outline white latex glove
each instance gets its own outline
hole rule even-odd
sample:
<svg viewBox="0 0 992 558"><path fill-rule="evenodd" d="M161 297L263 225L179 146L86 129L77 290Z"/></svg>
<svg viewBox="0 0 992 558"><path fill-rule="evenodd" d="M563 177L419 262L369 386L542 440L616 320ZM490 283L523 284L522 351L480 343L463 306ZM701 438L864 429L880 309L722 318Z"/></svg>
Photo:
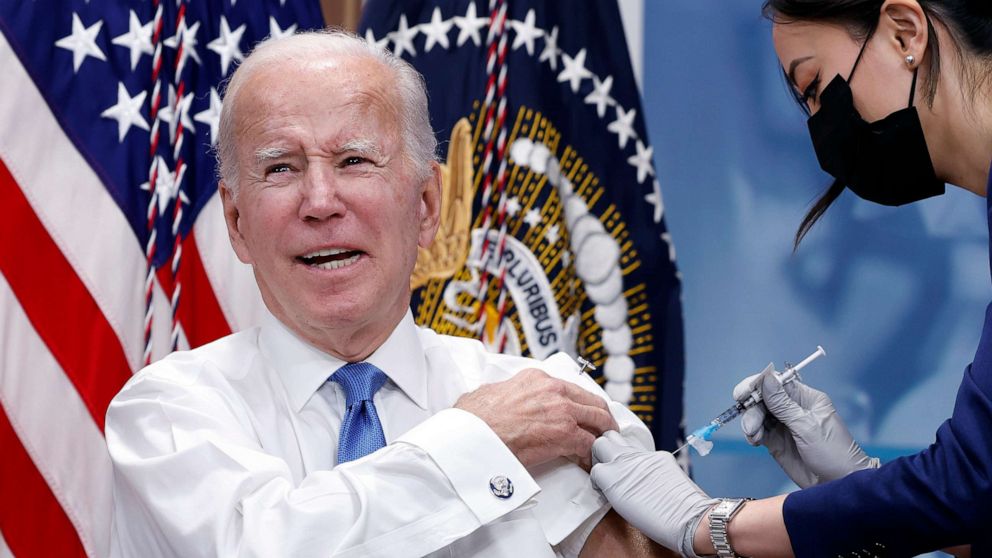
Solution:
<svg viewBox="0 0 992 558"><path fill-rule="evenodd" d="M702 517L718 500L709 498L699 487L692 482L676 462L671 453L660 451L647 451L627 444L621 435L614 431L608 431L594 442L592 449L594 465L591 470L591 477L594 483L604 494L618 513L632 525L657 543L688 556L696 556L692 549L693 536Z"/></svg>
<svg viewBox="0 0 992 558"><path fill-rule="evenodd" d="M827 395L802 383L797 379L782 385L771 363L762 373L746 378L735 387L733 394L735 399L742 399L757 386L761 389L763 401L743 413L741 424L746 438L751 445L764 445L792 480L803 488L840 478L852 472L879 466L879 460L868 456L855 441Z"/></svg>

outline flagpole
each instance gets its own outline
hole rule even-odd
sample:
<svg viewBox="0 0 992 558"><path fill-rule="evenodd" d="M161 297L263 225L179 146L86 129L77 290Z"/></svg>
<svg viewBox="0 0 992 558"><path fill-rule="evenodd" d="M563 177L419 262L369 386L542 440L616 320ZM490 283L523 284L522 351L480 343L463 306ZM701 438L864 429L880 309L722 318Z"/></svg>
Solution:
<svg viewBox="0 0 992 558"><path fill-rule="evenodd" d="M324 16L324 20L328 26L338 27L352 32L356 31L361 14L362 4L362 0L321 0L321 10Z"/></svg>

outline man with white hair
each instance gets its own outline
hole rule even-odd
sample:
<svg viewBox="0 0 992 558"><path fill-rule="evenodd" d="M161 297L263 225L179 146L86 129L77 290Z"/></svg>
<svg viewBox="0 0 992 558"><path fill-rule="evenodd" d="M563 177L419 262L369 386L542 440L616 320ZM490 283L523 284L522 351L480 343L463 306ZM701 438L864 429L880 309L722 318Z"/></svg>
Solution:
<svg viewBox="0 0 992 558"><path fill-rule="evenodd" d="M259 45L234 74L225 95L218 144L221 196L232 245L240 260L251 265L270 318L261 327L237 333L192 351L176 353L138 373L109 405L105 431L114 467L114 553L121 556L515 556L646 555L662 551L619 519L589 481L590 447L596 436L613 429L640 446L651 447L650 433L628 410L614 403L562 353L541 362L486 352L478 341L448 337L415 326L410 309L410 280L419 247L429 246L438 227L441 181L422 78L404 61L344 32L322 32L271 40Z"/></svg>

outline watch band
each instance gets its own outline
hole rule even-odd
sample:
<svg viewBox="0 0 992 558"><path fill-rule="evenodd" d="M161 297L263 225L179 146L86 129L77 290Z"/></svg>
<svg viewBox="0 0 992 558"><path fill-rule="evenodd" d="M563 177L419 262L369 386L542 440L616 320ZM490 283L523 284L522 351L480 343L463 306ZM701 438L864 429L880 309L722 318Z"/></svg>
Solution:
<svg viewBox="0 0 992 558"><path fill-rule="evenodd" d="M719 558L739 558L732 548L730 544L728 533L728 526L730 521L743 507L749 499L722 499L709 513L709 524L711 541L716 551Z"/></svg>

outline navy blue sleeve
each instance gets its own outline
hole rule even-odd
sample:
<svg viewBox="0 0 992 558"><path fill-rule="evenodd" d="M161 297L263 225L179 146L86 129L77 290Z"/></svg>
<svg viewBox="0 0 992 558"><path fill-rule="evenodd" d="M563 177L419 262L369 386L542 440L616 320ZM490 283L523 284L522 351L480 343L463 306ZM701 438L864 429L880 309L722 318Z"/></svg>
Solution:
<svg viewBox="0 0 992 558"><path fill-rule="evenodd" d="M986 313L986 322L975 360L965 371L952 416L938 430L935 443L920 453L892 461L875 470L860 471L844 478L789 494L784 505L784 520L797 557L817 556L833 557L865 554L872 556L909 556L950 546L973 543L986 539L992 526L992 373L992 308L991 304Z"/></svg>

